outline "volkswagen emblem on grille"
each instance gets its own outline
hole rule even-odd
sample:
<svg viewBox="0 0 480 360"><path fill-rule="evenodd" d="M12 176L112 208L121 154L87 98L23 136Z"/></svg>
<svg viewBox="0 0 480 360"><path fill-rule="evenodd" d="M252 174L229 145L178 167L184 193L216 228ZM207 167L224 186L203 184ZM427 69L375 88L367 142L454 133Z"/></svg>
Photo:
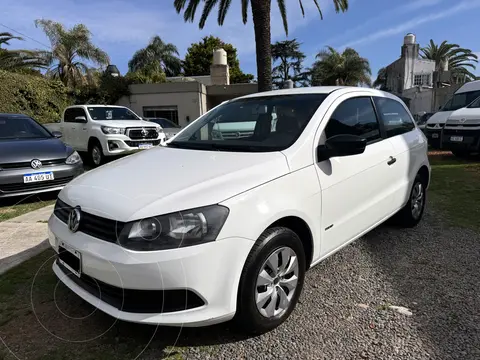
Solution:
<svg viewBox="0 0 480 360"><path fill-rule="evenodd" d="M462 118L458 121L461 123L464 123L466 120L466 118Z"/></svg>
<svg viewBox="0 0 480 360"><path fill-rule="evenodd" d="M38 169L42 167L42 163L41 161L37 159L33 159L31 162L31 167L34 169Z"/></svg>
<svg viewBox="0 0 480 360"><path fill-rule="evenodd" d="M71 210L69 215L68 218L68 228L69 228L71 232L77 232L80 224L81 216L81 210L80 206L77 206Z"/></svg>
<svg viewBox="0 0 480 360"><path fill-rule="evenodd" d="M144 128L143 127L141 131L142 137L146 137L147 135L148 134L146 129Z"/></svg>

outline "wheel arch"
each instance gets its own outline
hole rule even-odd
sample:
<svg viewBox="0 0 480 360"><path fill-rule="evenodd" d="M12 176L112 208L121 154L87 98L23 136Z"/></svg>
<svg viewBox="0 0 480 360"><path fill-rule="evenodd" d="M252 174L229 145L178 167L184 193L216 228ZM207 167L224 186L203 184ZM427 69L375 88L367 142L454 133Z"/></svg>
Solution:
<svg viewBox="0 0 480 360"><path fill-rule="evenodd" d="M421 178L425 180L425 187L428 187L430 182L430 172L427 166L426 165L422 165L417 173Z"/></svg>

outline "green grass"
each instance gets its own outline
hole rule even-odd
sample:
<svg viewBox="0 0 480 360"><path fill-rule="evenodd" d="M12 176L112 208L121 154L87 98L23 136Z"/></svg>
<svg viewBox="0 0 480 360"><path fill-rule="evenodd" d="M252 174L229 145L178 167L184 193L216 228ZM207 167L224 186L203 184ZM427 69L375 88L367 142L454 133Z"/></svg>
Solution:
<svg viewBox="0 0 480 360"><path fill-rule="evenodd" d="M469 228L480 231L480 159L459 159L450 154L429 155L430 162L432 167L432 179L429 191L430 199L434 209L438 210L443 214L443 218L449 225Z"/></svg>
<svg viewBox="0 0 480 360"><path fill-rule="evenodd" d="M54 204L58 192L49 193L38 195L34 195L24 198L12 198L0 199L0 222L5 221L32 211L39 209L48 205Z"/></svg>

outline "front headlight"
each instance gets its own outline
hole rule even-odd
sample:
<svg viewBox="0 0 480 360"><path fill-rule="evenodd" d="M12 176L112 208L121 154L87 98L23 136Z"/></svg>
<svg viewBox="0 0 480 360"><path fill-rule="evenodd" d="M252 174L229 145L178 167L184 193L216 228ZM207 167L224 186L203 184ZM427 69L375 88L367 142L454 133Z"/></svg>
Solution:
<svg viewBox="0 0 480 360"><path fill-rule="evenodd" d="M106 126L101 126L101 129L104 134L123 134L125 133L125 129L123 128L112 127Z"/></svg>
<svg viewBox="0 0 480 360"><path fill-rule="evenodd" d="M170 249L191 246L214 241L218 235L229 213L229 209L223 206L214 205L205 207L168 214L144 219L138 221L127 223L121 232L118 238L119 244L123 247L131 250L140 251L152 251Z"/></svg>
<svg viewBox="0 0 480 360"><path fill-rule="evenodd" d="M77 152L78 151L74 151L71 155L68 156L65 162L65 163L70 165L78 163L81 161L81 158Z"/></svg>

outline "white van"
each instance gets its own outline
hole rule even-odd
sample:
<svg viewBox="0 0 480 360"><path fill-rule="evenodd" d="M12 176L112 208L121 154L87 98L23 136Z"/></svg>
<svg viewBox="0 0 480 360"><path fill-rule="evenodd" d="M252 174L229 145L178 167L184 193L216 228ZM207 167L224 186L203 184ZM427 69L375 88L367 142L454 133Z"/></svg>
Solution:
<svg viewBox="0 0 480 360"><path fill-rule="evenodd" d="M425 133L429 141L429 145L435 148L441 148L441 138L442 130L447 120L454 111L463 108L472 102L478 97L480 96L480 80L476 81L468 82L458 89L450 99L446 102L444 106L439 109L440 110L428 119L426 126Z"/></svg>

